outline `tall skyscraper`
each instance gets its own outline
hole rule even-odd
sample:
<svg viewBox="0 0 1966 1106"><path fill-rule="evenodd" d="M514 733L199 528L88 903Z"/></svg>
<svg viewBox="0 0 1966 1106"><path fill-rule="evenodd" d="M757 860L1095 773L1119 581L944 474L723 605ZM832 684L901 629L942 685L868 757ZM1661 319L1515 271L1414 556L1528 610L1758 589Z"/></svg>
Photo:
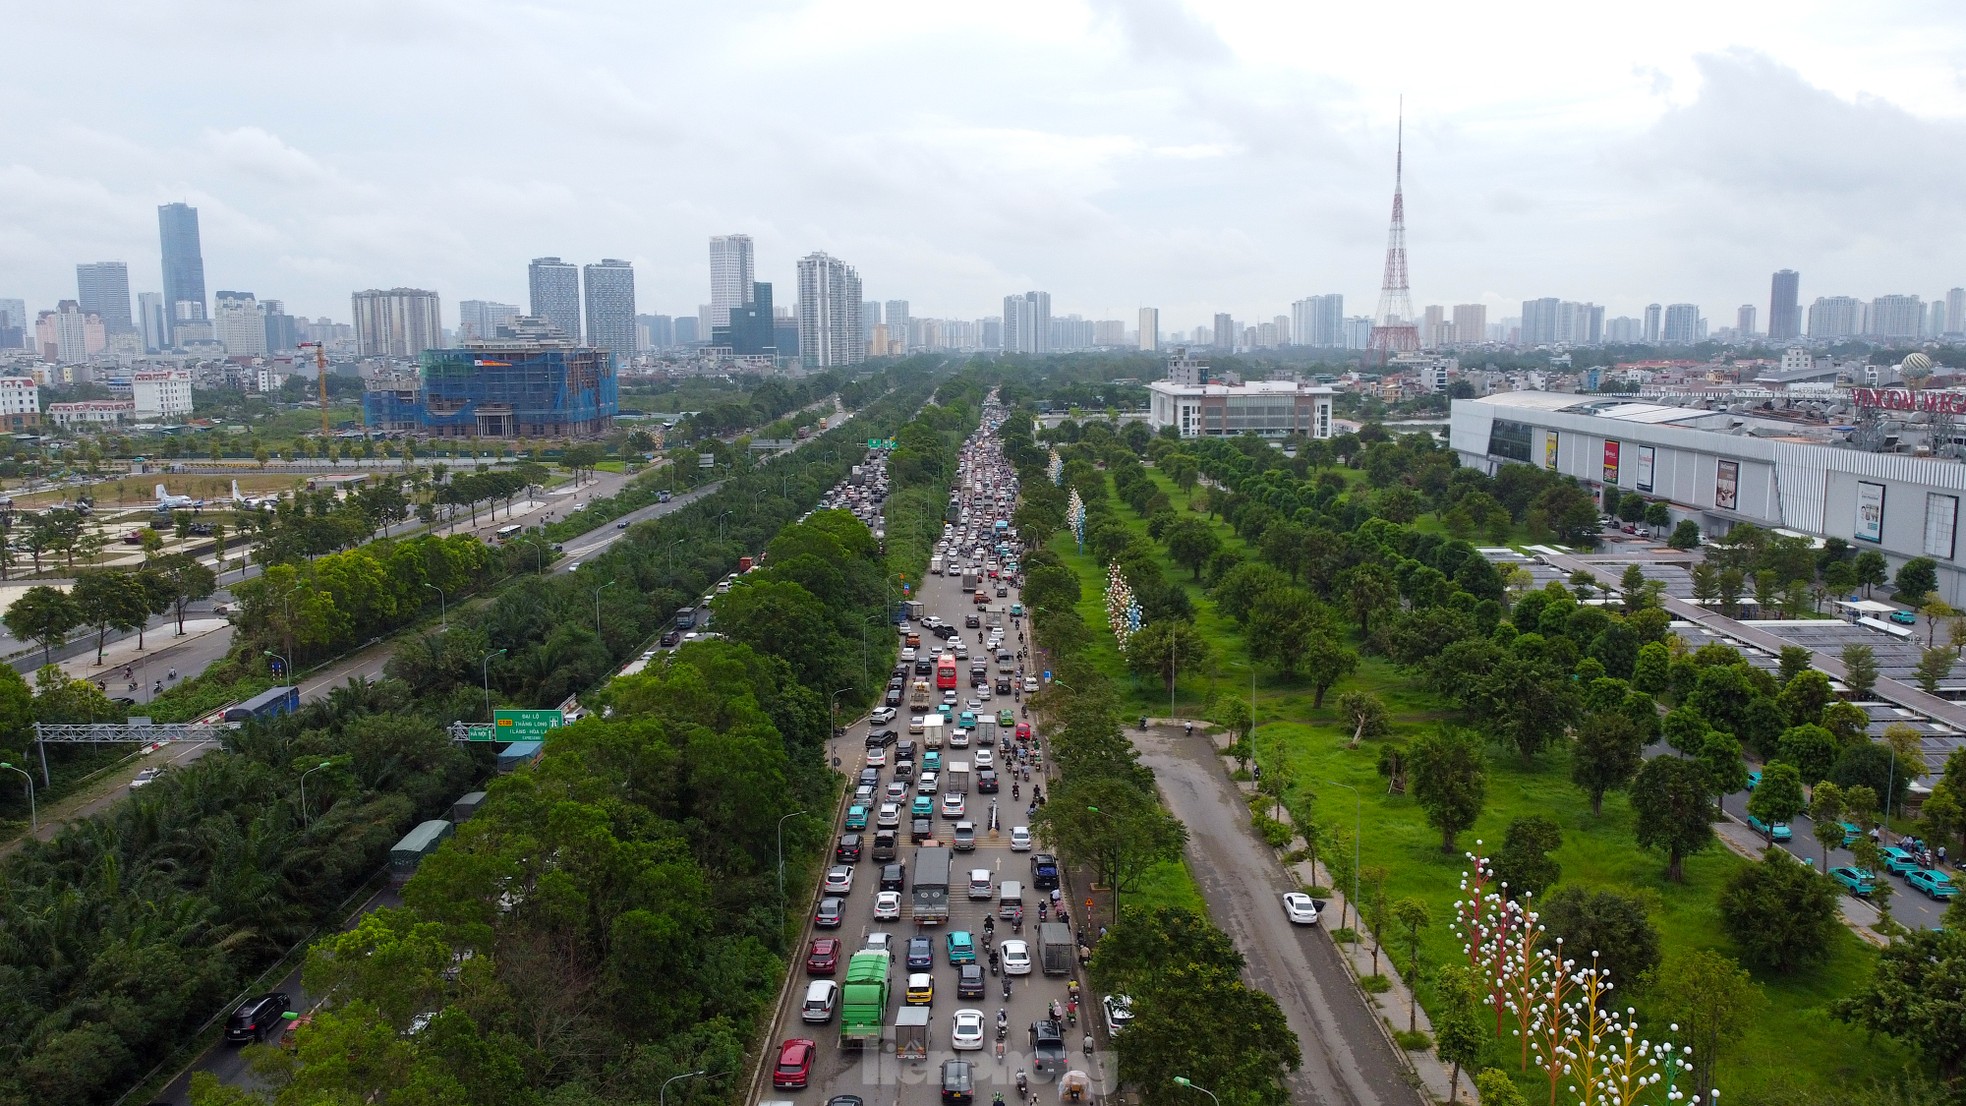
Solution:
<svg viewBox="0 0 1966 1106"><path fill-rule="evenodd" d="M442 332L439 296L433 291L399 287L387 290L373 289L352 293L354 328L359 355L414 358L427 349L442 348Z"/></svg>
<svg viewBox="0 0 1966 1106"><path fill-rule="evenodd" d="M15 349L28 347L32 344L33 328L27 316L24 299L0 299L0 349Z"/></svg>
<svg viewBox="0 0 1966 1106"><path fill-rule="evenodd" d="M583 266L587 345L610 350L612 364L617 370L630 361L636 349L634 273L631 262L619 259L603 259L600 263Z"/></svg>
<svg viewBox="0 0 1966 1106"><path fill-rule="evenodd" d="M160 352L168 348L168 318L162 293L152 292L142 292L137 295L137 323L146 351L150 353Z"/></svg>
<svg viewBox="0 0 1966 1106"><path fill-rule="evenodd" d="M1854 297L1839 296L1835 297L1817 297L1807 312L1808 336L1812 339L1831 339L1857 336L1864 331L1864 304Z"/></svg>
<svg viewBox="0 0 1966 1106"><path fill-rule="evenodd" d="M530 315L544 319L571 339L577 347L582 335L578 268L572 264L564 262L558 257L534 258L529 265Z"/></svg>
<svg viewBox="0 0 1966 1106"><path fill-rule="evenodd" d="M1872 301L1866 335L1888 339L1916 339L1922 336L1924 327L1923 303L1919 296L1895 294L1877 297Z"/></svg>
<svg viewBox="0 0 1966 1106"><path fill-rule="evenodd" d="M1214 348L1227 352L1233 352L1237 343L1237 329L1231 316L1226 313L1215 313L1212 331Z"/></svg>
<svg viewBox="0 0 1966 1106"><path fill-rule="evenodd" d="M1954 288L1949 290L1945 298L1946 311L1945 315L1946 327L1945 333L1953 334L1966 332L1966 288Z"/></svg>
<svg viewBox="0 0 1966 1106"><path fill-rule="evenodd" d="M1344 346L1344 330L1343 297L1340 293L1308 297L1292 303L1292 326L1294 341L1298 345L1316 348L1338 348Z"/></svg>
<svg viewBox="0 0 1966 1106"><path fill-rule="evenodd" d="M865 301L860 305L862 333L871 335L873 328L882 325L882 313L880 301Z"/></svg>
<svg viewBox="0 0 1966 1106"><path fill-rule="evenodd" d="M710 325L719 327L728 323L730 309L751 304L755 279L753 241L748 234L717 235L710 238L711 297L710 308Z"/></svg>
<svg viewBox="0 0 1966 1106"><path fill-rule="evenodd" d="M1644 313L1644 335L1643 340L1648 343L1656 344L1661 341L1662 331L1662 306L1655 303L1647 306Z"/></svg>
<svg viewBox="0 0 1966 1106"><path fill-rule="evenodd" d="M673 321L670 316L658 314L637 315L638 337L645 351L665 349L674 344Z"/></svg>
<svg viewBox="0 0 1966 1106"><path fill-rule="evenodd" d="M1558 315L1561 308L1561 301L1554 297L1544 297L1539 299L1522 301L1519 345L1526 347L1554 344L1558 341Z"/></svg>
<svg viewBox="0 0 1966 1106"><path fill-rule="evenodd" d="M1043 355L1051 351L1051 300L1049 292L1031 291L1023 294L1007 296L1004 301L1004 314L1002 322L1001 348L1007 352Z"/></svg>
<svg viewBox="0 0 1966 1106"><path fill-rule="evenodd" d="M1441 305L1429 305L1423 308L1420 326L1421 343L1424 348L1438 348L1447 343L1443 332L1448 323L1446 308Z"/></svg>
<svg viewBox="0 0 1966 1106"><path fill-rule="evenodd" d="M517 306L482 300L464 300L459 302L459 326L457 334L458 342L499 337L499 328L510 324L521 314Z"/></svg>
<svg viewBox="0 0 1966 1106"><path fill-rule="evenodd" d="M747 304L729 307L728 323L712 329L711 346L728 348L734 356L777 356L780 352L777 347L772 284L757 281Z"/></svg>
<svg viewBox="0 0 1966 1106"><path fill-rule="evenodd" d="M176 327L179 320L202 321L207 318L204 270L197 209L179 202L159 206L159 218L164 302L173 344L176 339Z"/></svg>
<svg viewBox="0 0 1966 1106"><path fill-rule="evenodd" d="M1452 321L1455 343L1460 346L1470 346L1485 342L1487 329L1486 306L1481 304L1460 304L1453 307Z"/></svg>
<svg viewBox="0 0 1966 1106"><path fill-rule="evenodd" d="M78 299L83 313L99 315L110 334L129 333L135 329L133 325L127 265L119 261L77 264Z"/></svg>
<svg viewBox="0 0 1966 1106"><path fill-rule="evenodd" d="M683 347L694 345L701 340L700 329L700 317L696 315L679 315L672 318L673 339L676 346Z"/></svg>
<svg viewBox="0 0 1966 1106"><path fill-rule="evenodd" d="M897 341L901 343L904 350L910 346L910 317L909 300L887 300L884 306L884 322L887 327L890 341Z"/></svg>
<svg viewBox="0 0 1966 1106"><path fill-rule="evenodd" d="M800 258L797 267L799 285L798 292L799 345L801 361L807 368L828 368L862 363L866 356L866 335L862 325L862 287L859 275L850 265L821 251Z"/></svg>
<svg viewBox="0 0 1966 1106"><path fill-rule="evenodd" d="M263 323L265 349L271 354L295 349L300 341L298 319L285 311L283 300L266 300L259 303L259 310Z"/></svg>
<svg viewBox="0 0 1966 1106"><path fill-rule="evenodd" d="M228 356L263 356L267 353L264 322L256 296L250 292L220 290L215 293L212 323L215 339L225 346Z"/></svg>
<svg viewBox="0 0 1966 1106"><path fill-rule="evenodd" d="M1743 304L1738 308L1736 327L1737 339L1743 341L1751 339L1757 335L1756 324L1756 307L1752 304Z"/></svg>
<svg viewBox="0 0 1966 1106"><path fill-rule="evenodd" d="M1768 339L1772 342L1788 341L1800 337L1801 317L1799 303L1799 272L1785 269L1774 273L1771 282L1770 313L1768 317Z"/></svg>
<svg viewBox="0 0 1966 1106"><path fill-rule="evenodd" d="M1665 344L1693 344L1701 339L1699 309L1697 305L1681 303L1665 306L1660 341Z"/></svg>
<svg viewBox="0 0 1966 1106"><path fill-rule="evenodd" d="M1154 352L1160 350L1159 323L1158 309L1151 307L1141 307L1138 313L1138 324L1137 343L1140 350Z"/></svg>
<svg viewBox="0 0 1966 1106"><path fill-rule="evenodd" d="M1946 333L1949 327L1947 306L1944 297L1935 297L1928 305L1928 325L1926 329L1926 337L1937 338Z"/></svg>

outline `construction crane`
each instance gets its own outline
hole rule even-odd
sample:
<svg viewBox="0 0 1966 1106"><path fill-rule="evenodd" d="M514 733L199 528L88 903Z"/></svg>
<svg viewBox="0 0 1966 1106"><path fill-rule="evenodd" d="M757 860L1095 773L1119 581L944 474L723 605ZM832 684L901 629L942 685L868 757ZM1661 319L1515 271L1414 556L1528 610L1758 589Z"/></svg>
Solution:
<svg viewBox="0 0 1966 1106"><path fill-rule="evenodd" d="M321 434L324 449L331 436L330 429L327 378L327 368L324 343L318 341L300 342L297 346L302 349L313 348L317 370L321 426Z"/></svg>

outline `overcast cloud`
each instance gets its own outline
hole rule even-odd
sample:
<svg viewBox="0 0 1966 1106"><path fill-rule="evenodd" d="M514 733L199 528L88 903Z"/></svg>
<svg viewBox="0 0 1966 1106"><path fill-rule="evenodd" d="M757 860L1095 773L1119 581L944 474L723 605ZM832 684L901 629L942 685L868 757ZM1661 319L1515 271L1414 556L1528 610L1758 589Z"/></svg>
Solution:
<svg viewBox="0 0 1966 1106"><path fill-rule="evenodd" d="M74 295L75 262L127 260L134 291L159 289L155 206L181 198L200 208L208 289L247 289L301 314L347 320L352 289L410 284L439 290L451 324L460 298L525 303L525 263L534 256L633 259L642 312L689 313L708 298L707 236L742 231L755 236L760 273L789 304L795 258L822 248L857 266L869 299L908 298L916 316L982 317L1012 291L1049 289L1056 312L1130 320L1139 305L1161 306L1164 328L1193 327L1221 309L1255 322L1310 294L1344 292L1350 314L1374 307L1391 197L1396 102L1405 95L1409 246L1414 304L1488 302L1494 320L1536 295L1593 300L1628 315L1650 302L1698 302L1717 328L1745 301L1765 312L1771 270L1801 269L1803 295L1935 294L1966 281L1966 8L1954 2L1336 5L1248 0L833 0L529 3L500 0L179 0L144 4L76 1L13 6L0 85L13 138L0 155L0 297L25 296L32 311Z"/></svg>

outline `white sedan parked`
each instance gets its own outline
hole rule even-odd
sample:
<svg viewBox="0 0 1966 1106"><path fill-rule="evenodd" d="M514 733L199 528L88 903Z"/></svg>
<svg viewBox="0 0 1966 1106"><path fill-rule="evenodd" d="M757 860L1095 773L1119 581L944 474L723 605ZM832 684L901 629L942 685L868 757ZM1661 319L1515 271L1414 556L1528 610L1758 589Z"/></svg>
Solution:
<svg viewBox="0 0 1966 1106"><path fill-rule="evenodd" d="M1319 915L1315 902L1309 895L1299 892L1283 893L1282 902L1287 917L1293 924L1314 925L1318 923Z"/></svg>

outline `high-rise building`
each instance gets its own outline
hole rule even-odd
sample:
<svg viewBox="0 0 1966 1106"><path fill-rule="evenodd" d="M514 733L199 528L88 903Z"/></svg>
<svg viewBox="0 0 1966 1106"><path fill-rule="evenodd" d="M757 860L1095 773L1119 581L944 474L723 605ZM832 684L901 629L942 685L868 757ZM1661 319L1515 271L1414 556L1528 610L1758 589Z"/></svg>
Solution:
<svg viewBox="0 0 1966 1106"><path fill-rule="evenodd" d="M399 287L387 290L374 289L353 293L352 302L355 333L359 356L414 358L429 349L442 348L442 330L439 295L433 291Z"/></svg>
<svg viewBox="0 0 1966 1106"><path fill-rule="evenodd" d="M1737 313L1736 331L1738 340L1745 341L1753 338L1757 335L1756 324L1756 307L1752 304L1743 304L1738 308Z"/></svg>
<svg viewBox="0 0 1966 1106"><path fill-rule="evenodd" d="M1954 288L1949 290L1945 298L1945 306L1946 334L1966 332L1966 288Z"/></svg>
<svg viewBox="0 0 1966 1106"><path fill-rule="evenodd" d="M176 341L178 321L203 321L207 318L204 271L197 209L180 202L159 206L159 218L164 302L173 345Z"/></svg>
<svg viewBox="0 0 1966 1106"><path fill-rule="evenodd" d="M904 349L908 346L910 335L910 309L908 300L887 300L884 306L884 322L888 329L890 340L900 342Z"/></svg>
<svg viewBox="0 0 1966 1106"><path fill-rule="evenodd" d="M756 357L777 355L772 284L758 281L746 303L729 307L727 324L712 329L711 346L728 348L734 356Z"/></svg>
<svg viewBox="0 0 1966 1106"><path fill-rule="evenodd" d="M283 300L267 300L259 302L259 310L263 323L265 349L270 354L295 349L300 341L298 319L285 311Z"/></svg>
<svg viewBox="0 0 1966 1106"><path fill-rule="evenodd" d="M1772 342L1790 341L1800 336L1801 318L1799 304L1799 272L1785 269L1774 273L1771 282L1770 313L1768 317L1768 339Z"/></svg>
<svg viewBox="0 0 1966 1106"><path fill-rule="evenodd" d="M799 346L802 364L809 368L828 368L862 363L866 356L866 332L863 325L861 280L855 268L823 252L815 252L800 259L797 266L799 286L798 291Z"/></svg>
<svg viewBox="0 0 1966 1106"><path fill-rule="evenodd" d="M882 324L881 304L877 301L865 301L860 305L862 334L871 334L874 327Z"/></svg>
<svg viewBox="0 0 1966 1106"><path fill-rule="evenodd" d="M1347 349L1365 349L1369 347L1375 321L1369 316L1351 316L1345 318L1341 330L1341 347Z"/></svg>
<svg viewBox="0 0 1966 1106"><path fill-rule="evenodd" d="M1635 344L1641 340L1643 333L1642 324L1639 319L1627 316L1620 316L1608 320L1605 327L1605 342L1613 344Z"/></svg>
<svg viewBox="0 0 1966 1106"><path fill-rule="evenodd" d="M1149 307L1141 307L1138 313L1138 329L1137 336L1138 348L1144 351L1157 352L1160 348L1159 313L1157 308Z"/></svg>
<svg viewBox="0 0 1966 1106"><path fill-rule="evenodd" d="M1225 352L1233 352L1237 343L1237 329L1231 316L1226 313L1217 313L1214 317L1214 324L1212 330L1215 348Z"/></svg>
<svg viewBox="0 0 1966 1106"><path fill-rule="evenodd" d="M1119 347L1126 345L1126 331L1124 320L1094 320L1093 325L1092 344L1097 347Z"/></svg>
<svg viewBox="0 0 1966 1106"><path fill-rule="evenodd" d="M1669 305L1664 308L1663 327L1660 334L1660 341L1665 344L1677 344L1690 345L1700 340L1700 314L1697 305L1681 303Z"/></svg>
<svg viewBox="0 0 1966 1106"><path fill-rule="evenodd" d="M107 344L106 330L98 316L82 312L77 300L60 300L56 311L41 311L36 321L36 342L42 359L72 364L80 363L105 349Z"/></svg>
<svg viewBox="0 0 1966 1106"><path fill-rule="evenodd" d="M695 345L701 340L699 315L677 315L672 320L674 346L683 347Z"/></svg>
<svg viewBox="0 0 1966 1106"><path fill-rule="evenodd" d="M1813 339L1824 340L1857 336L1863 333L1865 309L1862 302L1853 297L1839 296L1835 297L1817 297L1807 311L1808 336Z"/></svg>
<svg viewBox="0 0 1966 1106"><path fill-rule="evenodd" d="M534 258L528 265L530 316L544 319L578 346L582 335L579 286L579 272L576 266L557 257Z"/></svg>
<svg viewBox="0 0 1966 1106"><path fill-rule="evenodd" d="M1440 305L1428 305L1422 309L1419 333L1422 347L1431 349L1439 347L1444 344L1442 332L1447 323L1446 307Z"/></svg>
<svg viewBox="0 0 1966 1106"><path fill-rule="evenodd" d="M1647 306L1644 313L1643 339L1646 343L1655 344L1661 342L1662 332L1662 306L1655 303Z"/></svg>
<svg viewBox="0 0 1966 1106"><path fill-rule="evenodd" d="M576 343L544 319L522 316L509 323L503 336L430 351L421 358L423 368L410 387L371 387L363 393L364 424L390 432L412 432L451 437L541 438L606 434L618 409L618 380L606 351Z"/></svg>
<svg viewBox="0 0 1966 1106"><path fill-rule="evenodd" d="M1486 306L1481 304L1463 304L1453 306L1452 325L1456 344L1463 346L1478 344L1485 340L1487 328Z"/></svg>
<svg viewBox="0 0 1966 1106"><path fill-rule="evenodd" d="M1001 348L1007 352L1041 355L1051 352L1051 298L1049 292L1031 291L1020 295L1007 296L1004 301L1004 313L1002 321Z"/></svg>
<svg viewBox="0 0 1966 1106"><path fill-rule="evenodd" d="M644 351L651 351L665 349L673 345L673 321L670 316L657 314L641 314L636 316L639 348Z"/></svg>
<svg viewBox="0 0 1966 1106"><path fill-rule="evenodd" d="M97 314L111 334L129 333L135 329L131 315L131 304L127 264L118 261L77 264L78 301L84 314Z"/></svg>
<svg viewBox="0 0 1966 1106"><path fill-rule="evenodd" d="M710 326L720 326L728 323L730 308L750 305L755 284L753 241L749 234L716 235L710 238L711 297L710 308Z"/></svg>
<svg viewBox="0 0 1966 1106"><path fill-rule="evenodd" d="M1341 294L1312 296L1292 303L1292 331L1295 344L1316 348L1337 348L1344 345L1344 331L1343 298Z"/></svg>
<svg viewBox="0 0 1966 1106"><path fill-rule="evenodd" d="M600 263L583 266L586 337L587 345L610 351L613 366L618 369L632 359L635 349L635 295L632 262L620 259L603 259Z"/></svg>
<svg viewBox="0 0 1966 1106"><path fill-rule="evenodd" d="M0 299L0 349L15 349L28 347L33 329L27 316L24 299Z"/></svg>
<svg viewBox="0 0 1966 1106"><path fill-rule="evenodd" d="M137 324L142 337L146 352L154 353L163 351L169 347L168 320L163 293L143 292L137 295Z"/></svg>
<svg viewBox="0 0 1966 1106"><path fill-rule="evenodd" d="M1887 339L1917 339L1923 336L1924 324L1923 301L1916 295L1895 294L1877 297L1872 301L1869 314L1869 324L1865 332L1868 336Z"/></svg>
<svg viewBox="0 0 1966 1106"><path fill-rule="evenodd" d="M1519 345L1531 347L1557 343L1558 317L1562 302L1554 297L1544 297L1539 299L1523 301Z"/></svg>
<svg viewBox="0 0 1966 1106"><path fill-rule="evenodd" d="M212 320L214 338L224 345L228 356L263 356L267 353L264 322L257 299L252 292L220 290L215 293Z"/></svg>
<svg viewBox="0 0 1966 1106"><path fill-rule="evenodd" d="M499 333L499 328L510 324L520 313L517 306L482 300L464 300L459 302L459 325L456 338L459 342L496 337Z"/></svg>
<svg viewBox="0 0 1966 1106"><path fill-rule="evenodd" d="M1294 329L1290 317L1286 315L1277 315L1272 318L1272 324L1276 329L1278 346L1288 346L1293 344Z"/></svg>

